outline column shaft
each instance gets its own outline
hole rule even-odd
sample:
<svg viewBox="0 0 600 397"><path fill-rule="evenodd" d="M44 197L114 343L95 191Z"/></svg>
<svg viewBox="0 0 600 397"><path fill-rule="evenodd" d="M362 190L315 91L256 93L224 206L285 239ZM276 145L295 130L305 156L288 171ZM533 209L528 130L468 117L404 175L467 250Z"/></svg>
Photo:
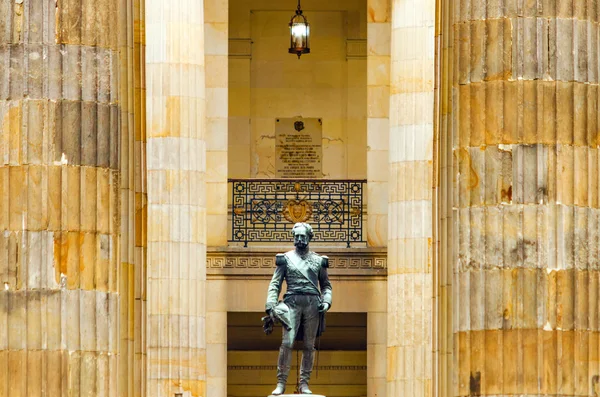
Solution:
<svg viewBox="0 0 600 397"><path fill-rule="evenodd" d="M453 396L453 305L453 247L451 238L454 225L452 203L450 194L453 181L452 124L452 100L451 91L453 74L453 40L451 19L445 16L452 14L452 2L438 1L436 5L436 79L434 147L434 198L435 221L433 230L435 234L434 263L435 298L434 333L435 372L434 395L440 397Z"/></svg>
<svg viewBox="0 0 600 397"><path fill-rule="evenodd" d="M388 374L388 396L429 396L432 392L432 287L433 283L432 262L432 206L434 83L434 47L433 32L435 5L433 1L412 0L392 0L391 67L389 148L389 187L388 280Z"/></svg>
<svg viewBox="0 0 600 397"><path fill-rule="evenodd" d="M206 160L205 125L204 0L151 0L146 2L147 147L148 203L148 274L147 285L148 303L147 314L148 396L171 396L175 393L194 396L206 396L205 297L206 271L206 186L205 182Z"/></svg>
<svg viewBox="0 0 600 397"><path fill-rule="evenodd" d="M205 44L207 110L206 111L206 148L207 174L206 178L207 200L207 223L211 225L207 238L207 245L212 246L227 246L227 218L228 204L227 189L228 167L228 60L229 1L205 0L205 25L206 39Z"/></svg>
<svg viewBox="0 0 600 397"><path fill-rule="evenodd" d="M385 247L387 243L388 221L388 168L389 128L390 68L391 0L378 1L374 0L367 0L367 23L367 139L367 240L370 247Z"/></svg>
<svg viewBox="0 0 600 397"><path fill-rule="evenodd" d="M454 395L526 395L591 396L598 393L600 323L598 314L599 252L598 228L600 199L599 189L598 122L598 22L600 10L595 1L504 1L453 1L454 10L444 16L452 20L454 41L453 45L452 128L447 128L454 161L454 178L447 195L453 206L452 231L454 278Z"/></svg>
<svg viewBox="0 0 600 397"><path fill-rule="evenodd" d="M120 4L117 0L87 1L0 1L0 179L0 395L15 396L118 395L119 311L118 280L119 258L119 121L120 111L118 81L120 58L118 48Z"/></svg>
<svg viewBox="0 0 600 397"><path fill-rule="evenodd" d="M223 280L210 280L207 284L207 294L212 298L207 303L207 311L206 316L208 325L206 339L207 345L207 394L211 397L227 397L227 319L228 311L227 304L228 300L226 287L227 281Z"/></svg>
<svg viewBox="0 0 600 397"><path fill-rule="evenodd" d="M133 135L134 173L135 210L134 275L129 285L133 285L133 292L129 295L133 301L133 324L129 324L130 329L133 333L133 376L132 380L135 397L146 396L146 378L147 374L145 334L148 325L146 315L147 293L147 197L146 108L146 99L145 12L145 0L133 0L133 86L134 90L133 99L134 131Z"/></svg>

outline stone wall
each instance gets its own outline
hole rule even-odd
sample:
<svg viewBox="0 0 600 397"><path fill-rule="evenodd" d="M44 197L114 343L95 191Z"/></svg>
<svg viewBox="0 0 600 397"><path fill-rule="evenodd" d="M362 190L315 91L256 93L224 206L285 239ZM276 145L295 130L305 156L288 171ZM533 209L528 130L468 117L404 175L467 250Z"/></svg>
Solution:
<svg viewBox="0 0 600 397"><path fill-rule="evenodd" d="M364 48L359 45L357 51L348 40L363 41L366 37L366 12L363 1L302 2L302 7L311 26L311 53L300 58L287 52L289 45L289 21L297 5L295 1L275 2L267 0L260 1L232 0L229 5L231 11L229 21L232 52L230 56L229 87L229 176L236 178L270 178L275 176L275 119L301 116L307 118L321 118L323 122L323 160L322 177L336 179L366 178L366 53L361 52Z"/></svg>

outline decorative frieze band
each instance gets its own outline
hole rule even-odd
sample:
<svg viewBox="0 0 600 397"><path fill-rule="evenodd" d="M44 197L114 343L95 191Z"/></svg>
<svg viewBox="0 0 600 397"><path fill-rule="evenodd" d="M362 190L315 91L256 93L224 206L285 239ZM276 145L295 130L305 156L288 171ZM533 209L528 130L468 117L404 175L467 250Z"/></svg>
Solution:
<svg viewBox="0 0 600 397"><path fill-rule="evenodd" d="M277 369L277 366L273 365L235 365L231 366L227 366L228 370L266 370L273 371ZM320 370L353 371L366 371L368 366L314 366L313 370L319 369ZM298 367L295 364L290 367L293 369Z"/></svg>
<svg viewBox="0 0 600 397"><path fill-rule="evenodd" d="M275 268L275 255L263 256L223 255L208 255L207 262L208 269L246 269ZM329 256L329 267L333 269L341 269L382 270L387 268L386 256L368 256L363 256L349 257L333 256Z"/></svg>

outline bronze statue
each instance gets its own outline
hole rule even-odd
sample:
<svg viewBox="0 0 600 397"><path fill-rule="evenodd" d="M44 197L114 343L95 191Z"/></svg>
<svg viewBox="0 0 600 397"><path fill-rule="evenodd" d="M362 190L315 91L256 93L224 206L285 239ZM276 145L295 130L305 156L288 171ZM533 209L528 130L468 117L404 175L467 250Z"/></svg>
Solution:
<svg viewBox="0 0 600 397"><path fill-rule="evenodd" d="M283 336L279 354L277 369L277 387L271 394L280 395L284 393L291 365L293 344L297 340L303 340L303 350L298 391L302 394L312 394L308 386L313 366L315 338L324 330L324 316L331 306L332 300L332 290L327 271L328 265L328 258L309 251L309 243L313 235L312 227L306 223L296 223L292 230L294 241L295 249L284 254L276 254L276 270L269 285L266 306L266 311L271 319L275 318L283 324ZM283 298L283 303L278 301L284 278L287 284L287 290ZM269 332L266 325L265 332Z"/></svg>

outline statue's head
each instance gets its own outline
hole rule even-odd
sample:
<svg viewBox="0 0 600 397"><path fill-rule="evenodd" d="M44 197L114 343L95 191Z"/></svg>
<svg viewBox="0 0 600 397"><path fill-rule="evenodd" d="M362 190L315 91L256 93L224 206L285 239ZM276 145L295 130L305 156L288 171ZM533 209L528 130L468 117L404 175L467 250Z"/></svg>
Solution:
<svg viewBox="0 0 600 397"><path fill-rule="evenodd" d="M294 237L294 245L298 248L303 249L307 247L309 243L313 236L313 232L312 228L309 224L300 222L295 224L292 230L292 233Z"/></svg>

